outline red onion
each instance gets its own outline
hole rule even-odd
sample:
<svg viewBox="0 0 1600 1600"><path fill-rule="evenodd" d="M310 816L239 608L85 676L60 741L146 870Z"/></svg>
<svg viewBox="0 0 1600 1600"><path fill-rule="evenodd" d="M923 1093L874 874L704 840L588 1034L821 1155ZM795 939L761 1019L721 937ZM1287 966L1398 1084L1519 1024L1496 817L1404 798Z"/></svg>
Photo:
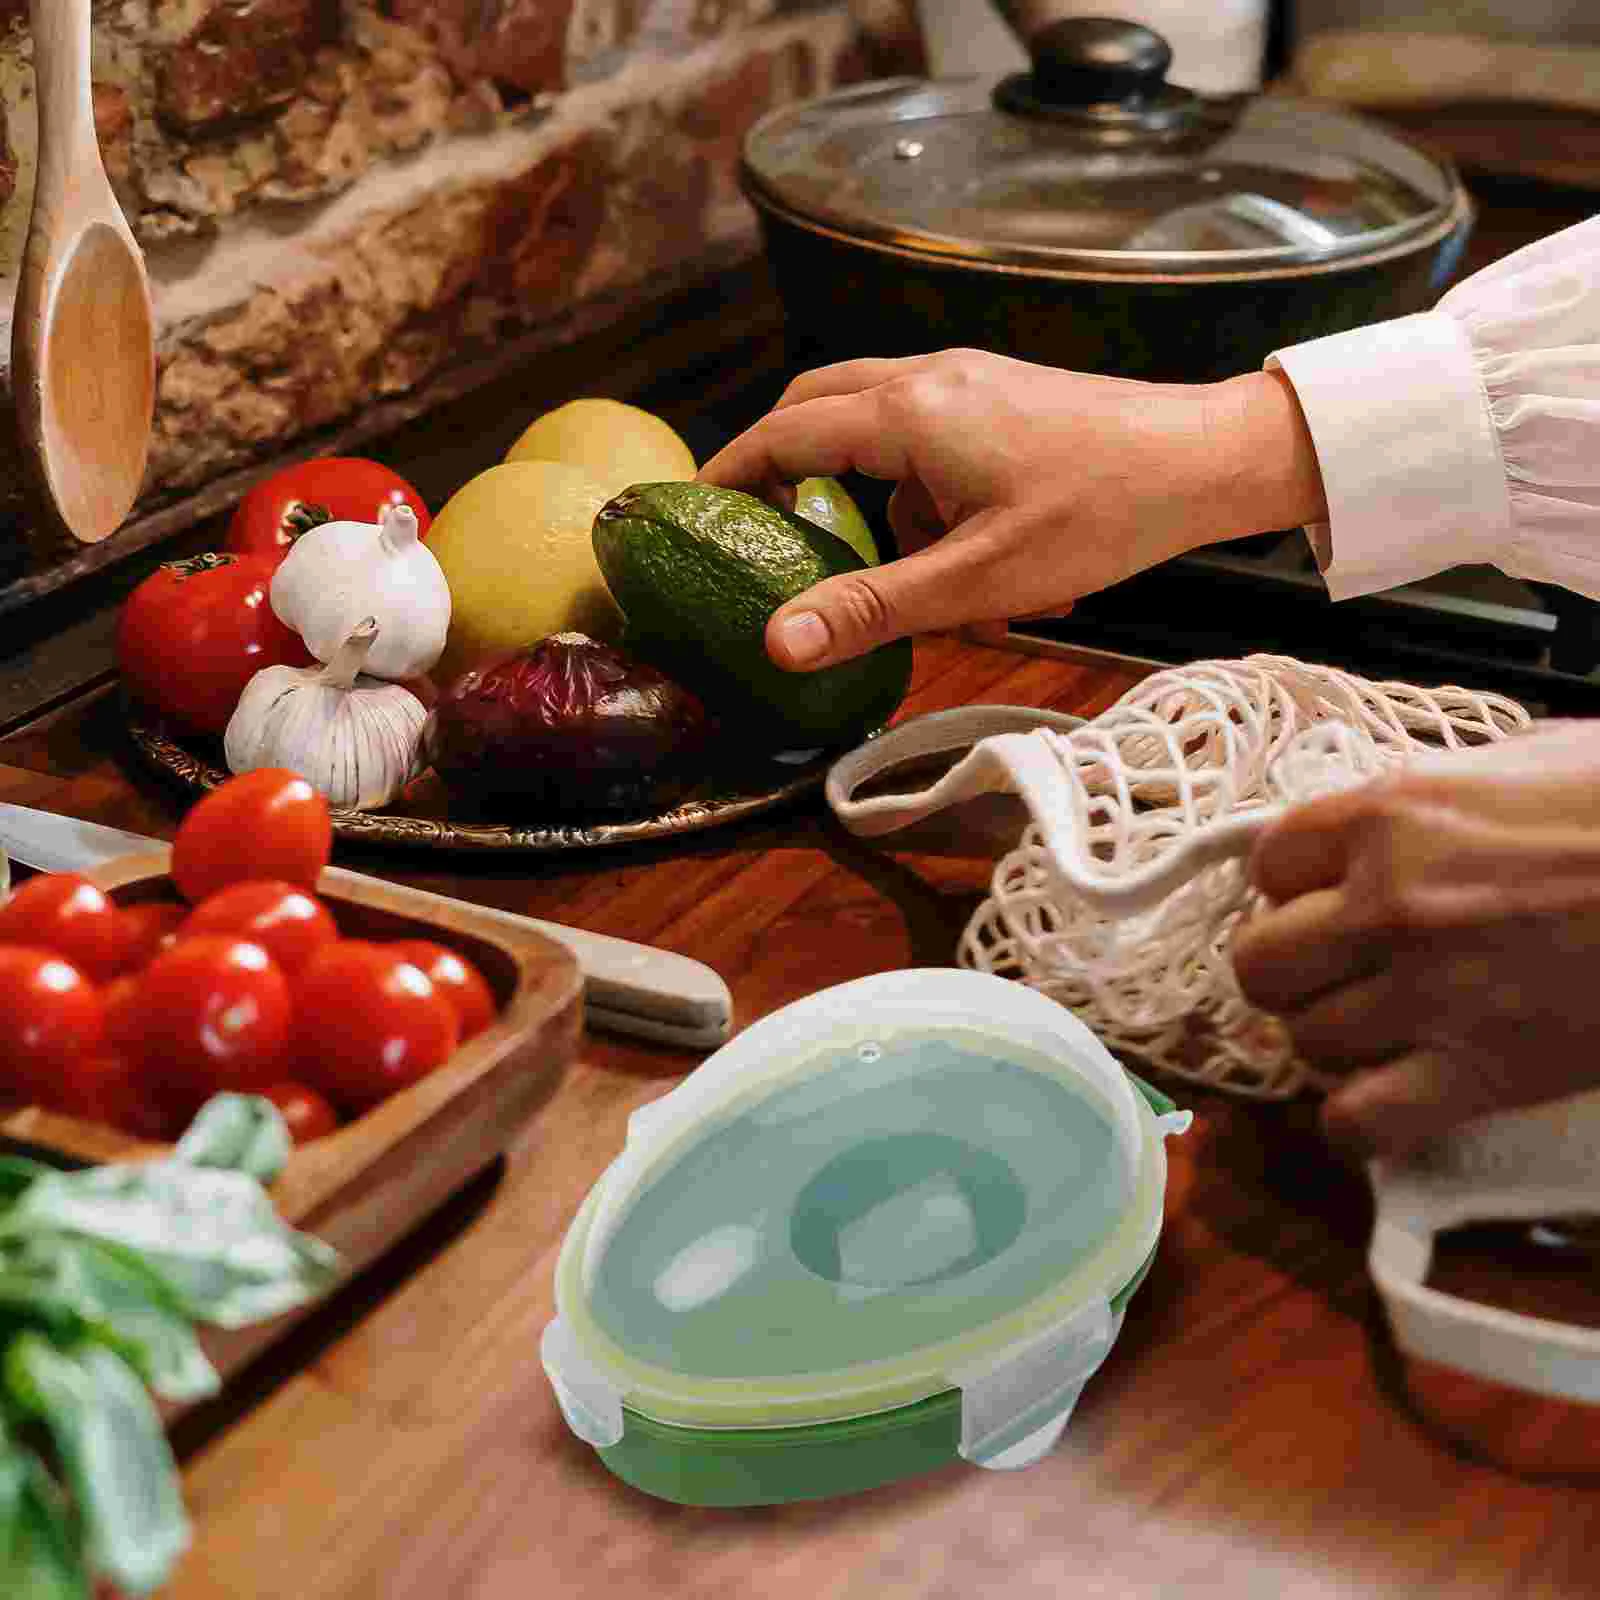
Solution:
<svg viewBox="0 0 1600 1600"><path fill-rule="evenodd" d="M640 809L658 796L661 782L674 775L703 744L707 719L699 700L660 672L580 633L555 634L495 664L469 670L441 690L426 734L428 759L451 788L481 799L515 798L560 813Z"/></svg>

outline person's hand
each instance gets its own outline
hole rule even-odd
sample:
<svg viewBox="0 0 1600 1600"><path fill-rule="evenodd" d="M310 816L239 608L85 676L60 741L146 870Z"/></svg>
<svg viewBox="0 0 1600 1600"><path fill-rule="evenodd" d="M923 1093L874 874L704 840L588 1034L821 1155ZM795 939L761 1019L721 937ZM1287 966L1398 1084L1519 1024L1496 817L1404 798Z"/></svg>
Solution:
<svg viewBox="0 0 1600 1600"><path fill-rule="evenodd" d="M813 371L795 380L772 412L704 465L700 481L776 496L790 483L852 470L897 483L888 513L903 559L822 583L777 611L767 628L768 653L782 667L807 671L853 657L898 637L964 624L1052 614L1069 609L1074 600L1188 549L1325 516L1314 451L1292 390L1280 375L1262 372L1211 385L1157 385L1071 373L974 351L955 350L925 357L854 361Z"/></svg>
<svg viewBox="0 0 1600 1600"><path fill-rule="evenodd" d="M1232 952L1245 997L1284 1020L1303 1059L1343 1080L1325 1102L1322 1121L1331 1138L1364 1154L1399 1156L1472 1117L1600 1088L1600 724L1558 724L1493 745L1430 757L1377 782L1297 807L1258 840L1251 875L1274 907L1240 929Z"/></svg>

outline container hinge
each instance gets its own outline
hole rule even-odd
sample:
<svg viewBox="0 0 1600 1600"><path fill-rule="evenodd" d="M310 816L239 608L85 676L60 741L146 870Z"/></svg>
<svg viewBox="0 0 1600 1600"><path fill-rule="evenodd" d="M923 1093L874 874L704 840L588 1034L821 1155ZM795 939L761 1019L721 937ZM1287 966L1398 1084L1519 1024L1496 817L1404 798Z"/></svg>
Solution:
<svg viewBox="0 0 1600 1600"><path fill-rule="evenodd" d="M1156 1117L1156 1131L1162 1139L1187 1133L1193 1122L1193 1112L1186 1109L1167 1111Z"/></svg>
<svg viewBox="0 0 1600 1600"><path fill-rule="evenodd" d="M1123 1316L1102 1299L1081 1308L1071 1318L1022 1347L1013 1349L996 1365L952 1371L948 1376L962 1390L962 1429L960 1455L977 1466L1006 1470L1031 1464L1053 1447L1068 1422L1082 1389L1109 1353L1121 1326Z"/></svg>
<svg viewBox="0 0 1600 1600"><path fill-rule="evenodd" d="M585 1358L566 1324L558 1317L548 1324L541 1339L541 1360L565 1419L572 1432L597 1449L609 1448L622 1440L624 1429L622 1397L608 1379Z"/></svg>

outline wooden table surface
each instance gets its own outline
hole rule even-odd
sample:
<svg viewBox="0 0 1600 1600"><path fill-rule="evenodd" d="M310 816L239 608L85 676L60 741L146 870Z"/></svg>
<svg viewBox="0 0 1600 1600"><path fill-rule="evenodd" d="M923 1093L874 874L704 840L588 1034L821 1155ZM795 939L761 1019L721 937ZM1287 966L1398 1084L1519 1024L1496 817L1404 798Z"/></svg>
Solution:
<svg viewBox="0 0 1600 1600"><path fill-rule="evenodd" d="M565 1429L537 1359L559 1241L581 1198L620 1147L630 1111L674 1085L696 1057L590 1035L564 1084L506 1159L178 1436L198 1539L171 1593L180 1598L500 1600L760 1595L761 1600L950 1600L970 1596L1576 1596L1600 1593L1600 1415L1409 1368L1391 1349L1362 1264L1369 1217L1364 1183L1323 1151L1311 1105L1265 1107L1179 1091L1198 1118L1174 1144L1166 1229L1157 1265L1055 1455L1023 1474L992 1474L965 1467L835 1503L749 1511L687 1511L619 1485ZM830 823L820 802L672 848L494 864L366 857L355 864L429 887L684 951L725 975L744 1023L824 985L907 964L950 964L958 931L983 893L988 863L867 848ZM101 697L0 744L0 797L170 835L180 802L121 762L114 702ZM1126 665L1038 658L944 638L921 643L909 712L977 701L1028 703L1092 715L1134 681ZM1561 1261L1479 1243L1445 1259L1459 1286L1522 1305L1583 1301L1584 1277Z"/></svg>

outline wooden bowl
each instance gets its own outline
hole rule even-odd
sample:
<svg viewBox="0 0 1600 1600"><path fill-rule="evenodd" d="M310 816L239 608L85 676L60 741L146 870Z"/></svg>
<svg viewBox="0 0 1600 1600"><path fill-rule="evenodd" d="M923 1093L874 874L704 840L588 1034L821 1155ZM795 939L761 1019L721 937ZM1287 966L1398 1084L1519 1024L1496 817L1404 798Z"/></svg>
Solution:
<svg viewBox="0 0 1600 1600"><path fill-rule="evenodd" d="M423 938L450 945L478 966L500 1005L497 1019L427 1077L321 1139L295 1149L270 1192L283 1219L338 1249L349 1276L371 1263L505 1150L551 1093L576 1050L582 1024L582 976L570 952L534 931L518 931L462 902L441 910L406 888L330 866L316 885L345 936L383 940ZM147 1142L112 1129L31 1106L0 1116L0 1133L83 1164L166 1156L172 1146ZM85 874L121 905L152 901L182 902L169 876L169 849L114 861ZM271 1323L227 1333L207 1329L205 1349L224 1378L288 1330L307 1308Z"/></svg>

